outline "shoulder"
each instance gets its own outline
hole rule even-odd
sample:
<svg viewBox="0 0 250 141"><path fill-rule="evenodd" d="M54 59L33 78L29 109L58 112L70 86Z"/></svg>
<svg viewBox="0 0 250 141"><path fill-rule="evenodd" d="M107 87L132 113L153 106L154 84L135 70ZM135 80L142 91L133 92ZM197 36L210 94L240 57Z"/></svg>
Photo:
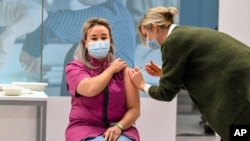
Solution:
<svg viewBox="0 0 250 141"><path fill-rule="evenodd" d="M125 67L123 70L124 77L128 77L129 75L128 76L129 67Z"/></svg>
<svg viewBox="0 0 250 141"><path fill-rule="evenodd" d="M131 82L130 78L129 73L129 67L127 67L123 69L123 74L125 82L129 82L130 83ZM133 83L131 83L131 84L132 84Z"/></svg>
<svg viewBox="0 0 250 141"><path fill-rule="evenodd" d="M182 25L184 26L179 26L175 27L175 30L174 28L173 33L184 33L182 32L189 33L193 33L207 31L216 31L214 30L209 28L201 27L192 26L188 26Z"/></svg>
<svg viewBox="0 0 250 141"><path fill-rule="evenodd" d="M66 64L66 69L80 68L86 68L85 64L82 62L78 60L74 60Z"/></svg>
<svg viewBox="0 0 250 141"><path fill-rule="evenodd" d="M66 64L66 66L73 65L85 66L84 65L84 63L79 60L74 60Z"/></svg>

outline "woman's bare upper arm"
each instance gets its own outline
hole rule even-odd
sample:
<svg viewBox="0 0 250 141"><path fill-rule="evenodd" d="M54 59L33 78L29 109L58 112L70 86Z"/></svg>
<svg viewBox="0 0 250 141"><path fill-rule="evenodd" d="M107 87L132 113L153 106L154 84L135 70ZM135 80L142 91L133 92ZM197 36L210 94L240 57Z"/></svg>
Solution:
<svg viewBox="0 0 250 141"><path fill-rule="evenodd" d="M140 102L139 89L137 89L131 80L129 76L128 71L129 68L125 68L124 71L124 82L126 94L127 106L128 108L132 108L132 107L136 108L140 108Z"/></svg>

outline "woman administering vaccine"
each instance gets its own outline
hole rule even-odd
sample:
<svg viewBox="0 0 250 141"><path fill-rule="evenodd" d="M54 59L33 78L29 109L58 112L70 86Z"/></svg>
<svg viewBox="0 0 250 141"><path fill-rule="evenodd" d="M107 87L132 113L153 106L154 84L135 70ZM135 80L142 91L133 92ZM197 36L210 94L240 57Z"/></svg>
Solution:
<svg viewBox="0 0 250 141"><path fill-rule="evenodd" d="M229 141L230 125L250 124L250 48L246 45L227 34L210 29L204 28L185 26L178 26L174 24L174 18L178 11L173 7L156 7L147 11L137 27L143 43L154 49L161 49L162 56L162 67L159 66L152 61L145 65L146 71L151 75L160 77L159 86L152 86L146 83L138 66L129 71L132 82L141 90L145 92L152 98L163 101L171 101L182 88L186 89L195 105L214 130L218 133L223 140Z"/></svg>

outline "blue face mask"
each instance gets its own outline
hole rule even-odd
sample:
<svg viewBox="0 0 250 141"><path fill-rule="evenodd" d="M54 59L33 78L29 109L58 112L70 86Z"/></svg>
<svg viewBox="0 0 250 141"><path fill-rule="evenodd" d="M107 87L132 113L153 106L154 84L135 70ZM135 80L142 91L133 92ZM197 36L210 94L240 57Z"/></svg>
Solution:
<svg viewBox="0 0 250 141"><path fill-rule="evenodd" d="M101 59L105 58L108 54L110 50L110 41L103 41L99 40L101 41L97 41L89 42L89 44L88 51L91 56L97 59Z"/></svg>
<svg viewBox="0 0 250 141"><path fill-rule="evenodd" d="M155 36L154 39L150 40L149 39L147 34L146 44L150 47L148 48L155 49L160 49L161 47L161 46L157 40Z"/></svg>

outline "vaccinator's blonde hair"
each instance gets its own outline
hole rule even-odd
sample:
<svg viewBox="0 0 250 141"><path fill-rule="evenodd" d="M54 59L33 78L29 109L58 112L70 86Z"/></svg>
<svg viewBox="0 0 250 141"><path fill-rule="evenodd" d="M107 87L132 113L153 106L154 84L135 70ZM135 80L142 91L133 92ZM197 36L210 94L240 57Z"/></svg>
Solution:
<svg viewBox="0 0 250 141"><path fill-rule="evenodd" d="M85 46L85 42L87 38L87 31L91 28L97 25L101 25L105 27L109 30L110 40L110 50L108 54L107 58L109 62L109 63L113 61L114 60L114 56L115 50L114 44L111 32L110 24L109 23L105 18L99 17L92 17L85 22L82 27L82 39L79 43L79 44L74 53L74 59L82 61L84 64L90 68L96 68L91 64L90 59L90 57L87 48Z"/></svg>
<svg viewBox="0 0 250 141"><path fill-rule="evenodd" d="M142 27L146 28L150 30L152 27L152 23L154 23L160 28L169 28L171 24L173 24L175 19L173 18L177 15L178 11L175 7L163 7L159 6L161 7L157 7L149 9L144 15L142 19L140 21L137 28L139 34L143 43L145 44L146 40L146 39L143 35L142 37L141 28Z"/></svg>

